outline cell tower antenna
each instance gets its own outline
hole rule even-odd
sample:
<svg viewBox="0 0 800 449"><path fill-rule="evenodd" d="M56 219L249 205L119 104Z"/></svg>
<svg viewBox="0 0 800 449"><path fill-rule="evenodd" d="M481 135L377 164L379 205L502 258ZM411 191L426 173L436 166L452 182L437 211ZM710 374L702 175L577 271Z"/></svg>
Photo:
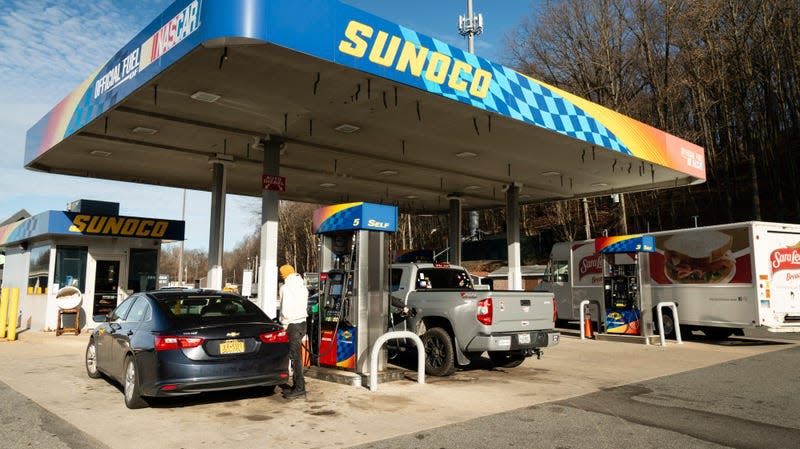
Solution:
<svg viewBox="0 0 800 449"><path fill-rule="evenodd" d="M484 26L482 13L475 15L473 12L473 0L467 0L467 16L459 15L458 24L459 33L463 36L467 37L468 43L468 51L474 54L474 40L475 36L482 34Z"/></svg>

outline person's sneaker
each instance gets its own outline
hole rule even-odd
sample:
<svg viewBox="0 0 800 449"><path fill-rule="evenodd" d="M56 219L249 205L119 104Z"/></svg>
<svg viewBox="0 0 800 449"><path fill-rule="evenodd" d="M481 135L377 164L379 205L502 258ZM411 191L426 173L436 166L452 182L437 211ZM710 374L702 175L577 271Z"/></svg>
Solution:
<svg viewBox="0 0 800 449"><path fill-rule="evenodd" d="M291 390L283 392L283 397L289 400L300 399L305 399L306 397L306 391L302 390Z"/></svg>

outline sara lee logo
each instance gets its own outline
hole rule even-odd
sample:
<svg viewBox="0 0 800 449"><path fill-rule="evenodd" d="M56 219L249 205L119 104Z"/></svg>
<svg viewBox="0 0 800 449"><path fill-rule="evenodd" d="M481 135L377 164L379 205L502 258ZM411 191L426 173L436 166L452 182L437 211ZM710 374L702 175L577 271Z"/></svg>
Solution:
<svg viewBox="0 0 800 449"><path fill-rule="evenodd" d="M601 255L599 254L595 254L590 256L585 257L580 261L579 266L579 277L582 278L587 275L601 273L603 271Z"/></svg>
<svg viewBox="0 0 800 449"><path fill-rule="evenodd" d="M781 270L792 269L800 269L800 251L796 248L781 248L783 249L778 249L772 252L770 259L773 273Z"/></svg>

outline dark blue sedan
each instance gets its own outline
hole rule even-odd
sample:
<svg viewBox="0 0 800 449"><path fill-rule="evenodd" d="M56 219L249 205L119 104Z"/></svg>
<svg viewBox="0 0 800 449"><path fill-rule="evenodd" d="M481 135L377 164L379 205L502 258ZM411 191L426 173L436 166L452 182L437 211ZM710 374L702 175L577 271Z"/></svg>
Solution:
<svg viewBox="0 0 800 449"><path fill-rule="evenodd" d="M285 330L250 301L232 293L204 290L163 290L134 294L117 307L93 331L87 346L85 359L88 376L97 379L104 374L123 385L125 405L129 408L147 407L146 397L171 396L256 386L270 386L284 383L288 377L288 336Z"/></svg>

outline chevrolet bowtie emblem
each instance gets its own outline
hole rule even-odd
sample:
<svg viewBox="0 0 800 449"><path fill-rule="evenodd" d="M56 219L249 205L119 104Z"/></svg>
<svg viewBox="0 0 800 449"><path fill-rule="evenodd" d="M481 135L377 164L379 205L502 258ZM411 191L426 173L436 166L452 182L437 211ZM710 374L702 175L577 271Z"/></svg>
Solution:
<svg viewBox="0 0 800 449"><path fill-rule="evenodd" d="M240 335L240 333L238 332L230 332L225 336L230 337L236 337Z"/></svg>

